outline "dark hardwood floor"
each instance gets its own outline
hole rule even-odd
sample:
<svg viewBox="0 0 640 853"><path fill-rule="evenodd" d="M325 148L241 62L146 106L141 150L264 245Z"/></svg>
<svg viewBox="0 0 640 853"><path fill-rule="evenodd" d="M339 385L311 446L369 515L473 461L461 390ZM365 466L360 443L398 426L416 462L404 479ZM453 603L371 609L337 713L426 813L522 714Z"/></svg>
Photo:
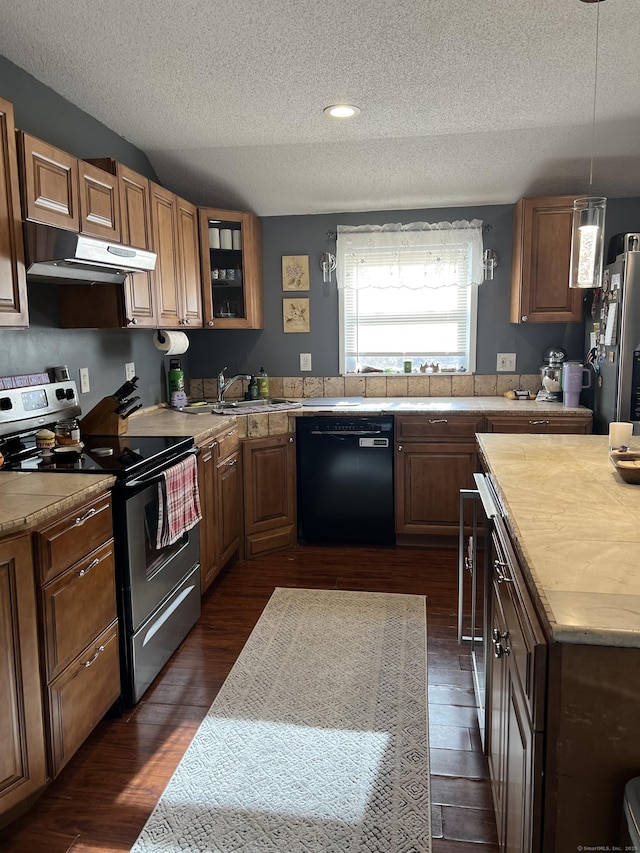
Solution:
<svg viewBox="0 0 640 853"><path fill-rule="evenodd" d="M302 546L249 561L239 561L222 573L204 597L202 618L165 667L138 706L120 718L105 718L63 771L26 815L0 832L0 849L17 853L121 853L129 850L201 722L275 587L330 588L410 593L427 595L429 704L433 853L497 853L496 831L486 761L481 751L474 702L468 649L456 642L457 556L454 552L398 548L354 548Z"/></svg>

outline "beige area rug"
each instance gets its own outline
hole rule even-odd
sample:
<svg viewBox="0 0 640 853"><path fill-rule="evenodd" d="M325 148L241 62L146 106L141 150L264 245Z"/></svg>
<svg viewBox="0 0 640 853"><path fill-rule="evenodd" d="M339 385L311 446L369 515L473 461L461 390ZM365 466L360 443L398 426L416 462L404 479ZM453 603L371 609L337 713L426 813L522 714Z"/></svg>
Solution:
<svg viewBox="0 0 640 853"><path fill-rule="evenodd" d="M425 597L397 594L278 588L273 594L223 686L132 849L133 853L420 853L431 851L428 762Z"/></svg>

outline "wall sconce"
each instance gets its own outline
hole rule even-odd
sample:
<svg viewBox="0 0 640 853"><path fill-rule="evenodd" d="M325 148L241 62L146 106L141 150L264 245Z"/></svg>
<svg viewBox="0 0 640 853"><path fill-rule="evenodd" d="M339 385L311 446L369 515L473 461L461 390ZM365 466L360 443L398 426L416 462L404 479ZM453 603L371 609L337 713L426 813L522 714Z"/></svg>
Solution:
<svg viewBox="0 0 640 853"><path fill-rule="evenodd" d="M484 272L484 281L490 281L494 279L494 271L498 264L497 254L494 250L486 249L483 253L483 260L482 264Z"/></svg>
<svg viewBox="0 0 640 853"><path fill-rule="evenodd" d="M336 256L328 252L324 252L321 256L320 261L320 267L322 271L324 283L331 283L332 279L332 274L336 267Z"/></svg>

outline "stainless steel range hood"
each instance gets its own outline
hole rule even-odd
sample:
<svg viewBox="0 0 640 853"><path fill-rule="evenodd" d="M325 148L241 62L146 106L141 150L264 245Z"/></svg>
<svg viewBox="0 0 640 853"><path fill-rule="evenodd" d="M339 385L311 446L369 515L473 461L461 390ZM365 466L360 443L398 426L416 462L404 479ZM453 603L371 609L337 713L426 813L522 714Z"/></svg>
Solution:
<svg viewBox="0 0 640 853"><path fill-rule="evenodd" d="M58 283L122 283L128 274L155 269L156 253L107 241L34 222L24 222L24 229L27 281Z"/></svg>

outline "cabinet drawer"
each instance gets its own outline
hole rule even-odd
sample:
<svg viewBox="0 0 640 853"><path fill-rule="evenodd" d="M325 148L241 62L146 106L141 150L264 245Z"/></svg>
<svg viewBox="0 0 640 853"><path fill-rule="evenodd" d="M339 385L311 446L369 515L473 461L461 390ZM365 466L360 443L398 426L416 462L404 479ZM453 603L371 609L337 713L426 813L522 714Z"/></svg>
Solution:
<svg viewBox="0 0 640 853"><path fill-rule="evenodd" d="M458 441L462 438L471 438L478 432L483 432L484 417L476 415L443 414L430 416L396 417L395 425L396 433L396 442L418 440Z"/></svg>
<svg viewBox="0 0 640 853"><path fill-rule="evenodd" d="M116 608L113 545L111 541L63 573L42 589L41 594L43 604L47 682L55 677L108 625L116 618Z"/></svg>
<svg viewBox="0 0 640 853"><path fill-rule="evenodd" d="M222 460L239 449L239 439L238 430L236 426L230 427L216 435L215 439L218 443L218 459Z"/></svg>
<svg viewBox="0 0 640 853"><path fill-rule="evenodd" d="M50 716L52 775L56 776L91 732L120 694L118 623L114 622L104 631L51 683L48 689L49 709Z"/></svg>
<svg viewBox="0 0 640 853"><path fill-rule="evenodd" d="M501 638L509 656L510 665L516 673L534 729L541 730L544 725L544 708L546 673L546 641L543 630L527 590L514 553L507 539L494 531L492 538L494 547L493 582L495 595L501 606L506 626L506 638Z"/></svg>
<svg viewBox="0 0 640 853"><path fill-rule="evenodd" d="M112 538L112 519L110 494L105 494L96 499L81 505L52 524L37 531L34 538L39 563L40 581L44 583L57 575Z"/></svg>
<svg viewBox="0 0 640 853"><path fill-rule="evenodd" d="M549 415L544 414L538 416L534 415L498 416L488 416L486 431L494 433L507 433L518 434L523 433L578 434L591 434L592 428L592 416L581 417L577 416L573 417Z"/></svg>

